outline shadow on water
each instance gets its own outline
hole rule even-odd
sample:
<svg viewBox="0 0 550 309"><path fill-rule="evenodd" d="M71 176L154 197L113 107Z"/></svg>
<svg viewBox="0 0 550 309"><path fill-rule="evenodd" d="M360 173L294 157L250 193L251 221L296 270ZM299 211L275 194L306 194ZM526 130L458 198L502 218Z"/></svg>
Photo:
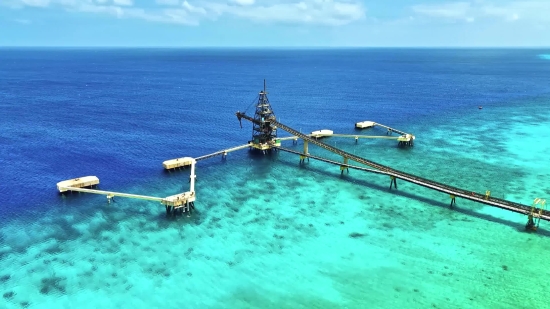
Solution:
<svg viewBox="0 0 550 309"><path fill-rule="evenodd" d="M257 159L255 160L262 159L273 159L278 157L278 152L276 151L271 150L273 149L267 150L264 154L261 150L255 149L251 149L247 151L247 157L251 159Z"/></svg>
<svg viewBox="0 0 550 309"><path fill-rule="evenodd" d="M383 186L364 180L353 178L345 173L338 175L311 167L307 164L303 165L299 165L299 163L294 164L287 161L280 160L279 162L287 166L307 169L315 173L330 177L338 176L342 180L363 186L367 188L380 191L389 192L389 179L387 180L388 186ZM488 221L505 225L513 228L520 232L525 232L524 226L518 226L518 224L505 219L498 218L487 214L483 214L470 209L461 208L455 205L452 210L462 214L474 217ZM391 192L396 195L402 197L416 200L429 205L447 209L450 209L449 203L445 203L429 198L416 194L392 189ZM550 236L550 231L540 228L536 232L537 235ZM377 175L372 175L382 178L387 176ZM356 170L358 172L362 172L360 171Z"/></svg>

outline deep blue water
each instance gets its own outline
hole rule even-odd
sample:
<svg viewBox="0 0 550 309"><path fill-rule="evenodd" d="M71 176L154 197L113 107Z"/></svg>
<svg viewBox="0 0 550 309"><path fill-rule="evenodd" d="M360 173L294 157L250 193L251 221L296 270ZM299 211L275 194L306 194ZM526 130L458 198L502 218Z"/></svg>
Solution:
<svg viewBox="0 0 550 309"><path fill-rule="evenodd" d="M543 57L545 50L450 49L235 50L213 49L1 49L0 54L0 163L0 196L3 214L23 207L36 210L56 203L55 183L61 180L86 175L97 175L106 187L119 188L152 178L163 177L160 162L184 155L194 156L246 142L250 134L250 127L241 130L233 113L248 107L255 98L265 78L273 107L279 120L305 131L327 128L348 133L353 122L370 119L400 127L415 123L444 121L445 116L466 113L476 106L511 105L520 100L550 97L550 62Z"/></svg>

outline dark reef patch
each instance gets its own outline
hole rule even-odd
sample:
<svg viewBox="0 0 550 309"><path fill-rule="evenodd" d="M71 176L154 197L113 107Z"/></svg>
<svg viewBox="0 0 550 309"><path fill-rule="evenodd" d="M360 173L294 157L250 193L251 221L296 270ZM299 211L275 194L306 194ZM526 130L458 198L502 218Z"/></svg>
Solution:
<svg viewBox="0 0 550 309"><path fill-rule="evenodd" d="M66 278L64 277L50 276L52 277L46 277L41 280L40 291L41 294L49 294L53 292L57 292L64 293L66 292Z"/></svg>
<svg viewBox="0 0 550 309"><path fill-rule="evenodd" d="M349 234L349 237L352 238L361 238L367 236L367 234L360 233L356 232L353 232Z"/></svg>

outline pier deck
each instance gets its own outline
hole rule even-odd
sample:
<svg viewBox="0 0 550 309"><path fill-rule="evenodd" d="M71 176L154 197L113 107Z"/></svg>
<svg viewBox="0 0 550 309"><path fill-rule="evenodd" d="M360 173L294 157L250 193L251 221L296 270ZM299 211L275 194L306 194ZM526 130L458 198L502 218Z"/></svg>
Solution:
<svg viewBox="0 0 550 309"><path fill-rule="evenodd" d="M163 167L168 170L176 168L188 166L192 165L193 161L198 161L202 160L221 155L226 156L230 152L246 148L251 146L250 144L242 145L222 150L212 153L194 158L190 157L185 157L167 160L163 162Z"/></svg>
<svg viewBox="0 0 550 309"><path fill-rule="evenodd" d="M329 134L323 134L319 133L321 134L306 134L307 136L316 138L325 137L338 137L353 138L357 139L361 138L368 139L382 139L397 140L401 137L395 136L383 136L369 135L347 134L339 134L335 133ZM282 141L291 140L296 140L300 139L299 137L295 136L290 136L292 137L277 138Z"/></svg>
<svg viewBox="0 0 550 309"><path fill-rule="evenodd" d="M389 175L391 174L386 173L386 172L375 169L371 169L369 168L352 165L340 162L309 154L304 154L301 152L286 148L278 146L276 148L283 151L310 158L335 165L346 167L354 169L368 172L378 174Z"/></svg>
<svg viewBox="0 0 550 309"><path fill-rule="evenodd" d="M85 177L76 178L59 182L57 183L57 187L59 191L59 192L63 192L68 191L64 188L70 187L72 188L79 187L77 188L85 187L89 187L94 186L99 184L99 180L98 177L94 176L83 176Z"/></svg>
<svg viewBox="0 0 550 309"><path fill-rule="evenodd" d="M193 158L189 157L181 157L183 158L178 158L164 161L162 166L166 169L171 169L188 166L192 164L193 160Z"/></svg>
<svg viewBox="0 0 550 309"><path fill-rule="evenodd" d="M332 135L327 135L327 137L345 137L359 139L359 138L370 139L384 139L397 140L401 137L393 136L381 136L367 135L363 135L343 134L330 134Z"/></svg>
<svg viewBox="0 0 550 309"><path fill-rule="evenodd" d="M96 194L114 197L121 197L137 199L153 201L161 202L162 198L150 196L133 194L117 192L92 189L81 188L71 187L63 187L64 191L72 191L88 193Z"/></svg>
<svg viewBox="0 0 550 309"><path fill-rule="evenodd" d="M210 158L216 156L220 155L224 155L224 156L231 152L246 148L251 147L251 145L249 144L244 144L246 145L242 145L226 149L222 150L209 154L201 156L195 158L196 161L198 161Z"/></svg>
<svg viewBox="0 0 550 309"><path fill-rule="evenodd" d="M358 122L355 124L355 128L363 129L364 128L370 128L374 126L375 124L375 122L371 121L361 121L363 122Z"/></svg>
<svg viewBox="0 0 550 309"><path fill-rule="evenodd" d="M395 132L401 135L408 135L409 133L404 132L390 127L379 123L373 122L373 126L377 126L382 127L388 129L389 132Z"/></svg>
<svg viewBox="0 0 550 309"><path fill-rule="evenodd" d="M174 214L190 213L193 208L194 210L194 202L196 201L195 186L195 177L196 179L195 170L196 160L192 158L189 158L191 171L190 169L189 191L170 196L164 198L151 196L134 194L111 191L83 188L81 182L74 182L75 179L64 181L58 182L58 190L61 192L72 191L95 194L106 196L109 204L114 197L120 197L145 200L159 202L165 206L167 215ZM99 179L93 175L98 184L99 183ZM82 177L76 179L84 179Z"/></svg>

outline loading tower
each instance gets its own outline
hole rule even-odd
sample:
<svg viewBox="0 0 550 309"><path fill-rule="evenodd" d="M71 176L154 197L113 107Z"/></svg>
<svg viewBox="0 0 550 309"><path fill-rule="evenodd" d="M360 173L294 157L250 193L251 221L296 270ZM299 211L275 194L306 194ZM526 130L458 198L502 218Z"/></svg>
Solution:
<svg viewBox="0 0 550 309"><path fill-rule="evenodd" d="M272 145L276 143L277 133L277 127L270 122L276 119L267 96L265 78L264 80L264 88L260 91L255 111L254 118L257 122L253 122L251 145L255 148L261 150L265 150L270 149Z"/></svg>

